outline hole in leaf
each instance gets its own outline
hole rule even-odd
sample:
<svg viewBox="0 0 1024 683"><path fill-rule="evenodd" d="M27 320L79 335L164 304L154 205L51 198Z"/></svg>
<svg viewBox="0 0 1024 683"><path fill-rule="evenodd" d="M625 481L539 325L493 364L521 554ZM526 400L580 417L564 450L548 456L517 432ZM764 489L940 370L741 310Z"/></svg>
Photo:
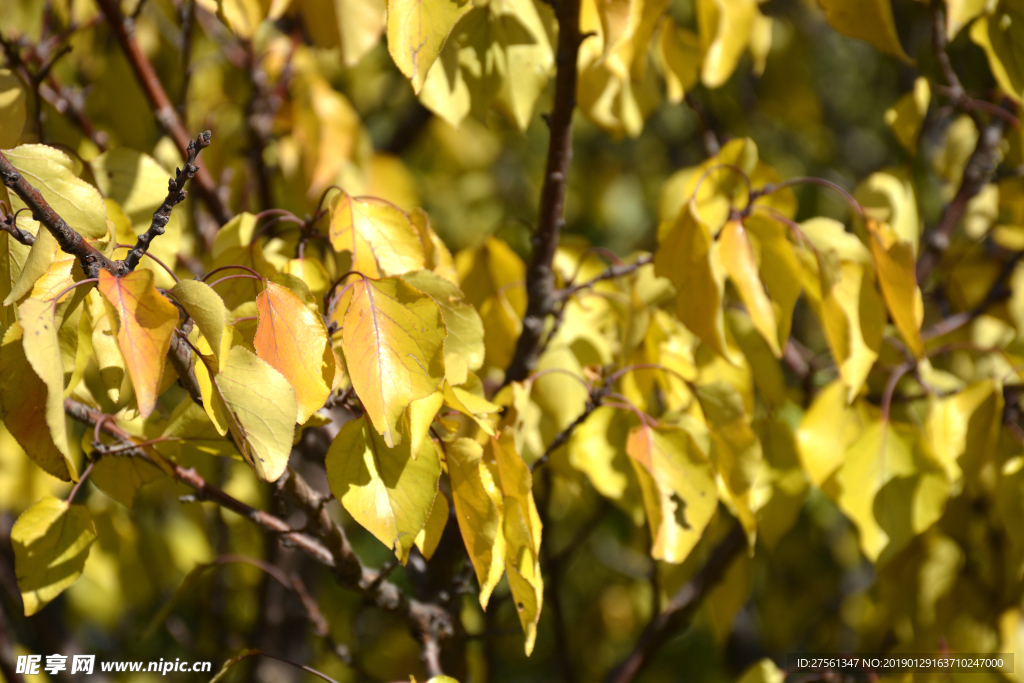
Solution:
<svg viewBox="0 0 1024 683"><path fill-rule="evenodd" d="M520 603L517 603L517 608L519 611L523 611L524 609L524 605L522 602L518 602Z"/></svg>
<svg viewBox="0 0 1024 683"><path fill-rule="evenodd" d="M693 527L687 522L685 514L686 502L674 491L670 499L674 506L674 514L676 523L684 529L689 530Z"/></svg>

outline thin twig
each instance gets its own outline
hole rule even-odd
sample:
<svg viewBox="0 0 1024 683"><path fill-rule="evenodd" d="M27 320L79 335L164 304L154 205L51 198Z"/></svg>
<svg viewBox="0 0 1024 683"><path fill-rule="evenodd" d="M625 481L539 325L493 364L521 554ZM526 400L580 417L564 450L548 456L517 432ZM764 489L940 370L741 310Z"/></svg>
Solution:
<svg viewBox="0 0 1024 683"><path fill-rule="evenodd" d="M151 242L156 236L163 235L170 218L173 207L184 200L187 194L184 188L187 181L195 177L200 168L193 164L201 151L209 146L212 134L208 129L188 143L186 160L183 168L176 169L175 177L169 180L167 196L159 208L154 212L150 227L139 236L135 247L130 250L120 265L121 275L132 271L137 267L142 257L146 254Z"/></svg>
<svg viewBox="0 0 1024 683"><path fill-rule="evenodd" d="M723 577L730 564L746 545L746 537L741 525L736 523L724 538L712 551L708 559L693 578L679 589L660 613L649 622L630 655L607 675L605 683L631 683L657 652L661 645L676 632L689 625L697 609L710 591Z"/></svg>

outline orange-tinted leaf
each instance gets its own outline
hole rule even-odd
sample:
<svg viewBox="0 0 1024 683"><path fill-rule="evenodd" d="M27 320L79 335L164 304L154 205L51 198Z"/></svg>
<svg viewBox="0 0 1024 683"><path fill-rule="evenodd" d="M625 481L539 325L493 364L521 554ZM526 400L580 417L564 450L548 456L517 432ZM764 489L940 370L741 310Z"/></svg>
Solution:
<svg viewBox="0 0 1024 683"><path fill-rule="evenodd" d="M328 336L321 317L309 309L296 294L289 289L273 282L268 282L266 288L257 298L258 323L254 343L256 354L285 376L294 389L298 405L298 422L302 423L323 406L330 393L333 379L333 366L327 376L328 365L324 360Z"/></svg>
<svg viewBox="0 0 1024 683"><path fill-rule="evenodd" d="M155 289L153 272L146 270L138 270L119 278L101 270L98 286L99 290L119 314L117 339L136 394L140 414L145 418L151 414L155 406L162 373L172 334L178 320L178 310Z"/></svg>

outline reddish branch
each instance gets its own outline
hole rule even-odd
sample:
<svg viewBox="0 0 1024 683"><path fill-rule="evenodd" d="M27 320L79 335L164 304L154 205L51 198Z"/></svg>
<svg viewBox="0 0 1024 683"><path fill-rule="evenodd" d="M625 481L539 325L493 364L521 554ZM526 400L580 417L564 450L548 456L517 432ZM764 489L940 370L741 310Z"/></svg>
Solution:
<svg viewBox="0 0 1024 683"><path fill-rule="evenodd" d="M201 169L193 164L199 153L210 145L211 131L207 130L188 143L184 167L176 169L176 176L169 181L168 194L161 206L154 212L150 228L140 236L134 248L130 250L126 257L120 264L121 274L125 274L134 270L148 249L153 238L164 233L170 218L173 207L185 199L186 193L184 187L188 180L194 178Z"/></svg>
<svg viewBox="0 0 1024 683"><path fill-rule="evenodd" d="M37 190L31 186L3 154L0 154L0 178L5 186L19 196L31 211L33 219L39 221L54 237L63 251L80 259L83 270L89 278L97 277L101 268L113 274L118 274L118 266L98 251L56 213Z"/></svg>
<svg viewBox="0 0 1024 683"><path fill-rule="evenodd" d="M554 311L557 302L553 269L552 265L564 223L564 209L567 178L572 156L572 118L575 107L578 54L583 37L579 29L580 0L560 0L555 6L559 30L554 105L548 121L551 136L540 202L538 224L533 240L533 250L526 276L528 304L514 356L506 372L505 382L520 381L526 378L536 366L543 345L545 321Z"/></svg>
<svg viewBox="0 0 1024 683"><path fill-rule="evenodd" d="M681 587L671 599L665 609L649 622L631 654L605 678L605 683L631 683L654 656L665 641L690 623L697 609L709 592L723 577L728 567L746 545L745 533L738 522L712 551L707 561L692 579Z"/></svg>
<svg viewBox="0 0 1024 683"><path fill-rule="evenodd" d="M161 83L151 63L136 41L134 35L134 19L122 16L116 0L97 0L98 5L108 21L138 80L154 111L155 116L164 129L169 133L183 156L187 156L191 139ZM222 225L228 222L231 216L221 201L212 177L204 168L197 171L195 179L204 202L216 220Z"/></svg>

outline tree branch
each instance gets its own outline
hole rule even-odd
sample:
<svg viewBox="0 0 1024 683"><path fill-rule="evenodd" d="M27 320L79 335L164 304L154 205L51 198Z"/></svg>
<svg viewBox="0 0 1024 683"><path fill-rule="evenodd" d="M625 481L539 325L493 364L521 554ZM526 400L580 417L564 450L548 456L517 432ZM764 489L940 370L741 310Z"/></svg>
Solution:
<svg viewBox="0 0 1024 683"><path fill-rule="evenodd" d="M51 233L65 253L79 258L84 271L89 278L97 278L101 268L115 275L119 274L118 265L111 261L97 250L63 220L50 206L38 191L30 185L4 155L0 152L0 177L6 187L16 193L32 212L33 219L38 221Z"/></svg>
<svg viewBox="0 0 1024 683"><path fill-rule="evenodd" d="M143 52L134 38L134 19L122 16L116 0L97 0L98 5L105 16L125 54L150 104L159 123L169 133L183 156L187 156L191 139L161 83L151 63ZM201 196L214 218L222 225L232 218L220 199L213 178L205 169L199 169L195 177Z"/></svg>
<svg viewBox="0 0 1024 683"><path fill-rule="evenodd" d="M538 225L533 238L533 250L526 276L528 304L514 356L506 372L505 382L522 381L534 370L540 354L546 317L553 312L556 300L552 265L564 223L564 209L567 178L572 156L572 123L577 83L577 67L579 47L583 39L579 29L580 0L560 0L556 5L556 16L559 28L554 106L548 122L551 133L546 168L540 201Z"/></svg>
<svg viewBox="0 0 1024 683"><path fill-rule="evenodd" d="M698 607L710 591L723 577L727 568L746 545L745 533L737 522L726 536L712 551L707 561L692 579L679 589L662 612L649 622L631 654L605 678L605 683L631 683L657 652L661 645L680 629L688 626Z"/></svg>
<svg viewBox="0 0 1024 683"><path fill-rule="evenodd" d="M215 503L277 535L281 542L295 547L332 571L341 585L361 593L378 608L404 617L423 645L428 672L432 675L440 675L439 659L430 652L439 653L437 642L454 634L453 622L449 613L437 605L409 598L396 584L379 578L379 572L363 566L351 548L342 530L328 515L325 506L326 498L317 492L295 471L289 469L277 485L313 523L314 529L312 534L294 530L283 520L271 514L248 506L205 480L193 469L186 469L175 463L170 463L174 479L194 489L196 499ZM65 399L65 411L70 417L91 426L99 425L99 429L128 446L134 445L130 435L118 426L115 419L74 400ZM128 449L127 453L148 459L144 451Z"/></svg>
<svg viewBox="0 0 1024 683"><path fill-rule="evenodd" d="M135 247L130 250L123 261L119 263L120 274L124 275L134 270L148 249L153 238L164 234L166 225L169 221L173 207L185 199L186 193L184 187L188 180L194 178L201 169L193 164L199 153L210 144L212 133L208 129L188 143L184 167L176 169L176 176L169 181L168 194L161 206L154 212L151 224L148 230L139 236Z"/></svg>

